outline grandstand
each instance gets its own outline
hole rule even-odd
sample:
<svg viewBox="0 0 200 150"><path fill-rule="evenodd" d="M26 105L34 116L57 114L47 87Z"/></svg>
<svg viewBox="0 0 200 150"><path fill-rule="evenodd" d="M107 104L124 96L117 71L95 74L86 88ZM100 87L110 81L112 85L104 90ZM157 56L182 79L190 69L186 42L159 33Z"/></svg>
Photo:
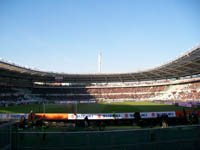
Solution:
<svg viewBox="0 0 200 150"><path fill-rule="evenodd" d="M163 82L147 84L125 85L111 86L105 85L107 86L98 86L74 87L54 87L36 86L33 88L33 92L32 95L42 97L51 100L55 99L68 100L79 100L83 99L100 100L110 99L117 100L121 99L128 100L134 100L132 99L139 100L159 100L178 101L187 99L189 101L199 101L200 96L199 94L200 84L199 82L200 80L196 78L195 80L193 79L188 79L182 80L178 82L168 81L170 82Z"/></svg>
<svg viewBox="0 0 200 150"><path fill-rule="evenodd" d="M122 99L129 100L148 100L152 101L156 100L179 101L183 100L194 101L200 101L200 96L199 92L200 88L200 77L199 79L200 71L200 45L197 45L183 55L163 65L148 70L130 73L111 73L103 74L105 73L93 74L68 74L48 72L44 72L21 66L0 59L0 84L1 88L0 93L0 100L3 101L32 100L38 98L38 99L55 100L118 100Z"/></svg>

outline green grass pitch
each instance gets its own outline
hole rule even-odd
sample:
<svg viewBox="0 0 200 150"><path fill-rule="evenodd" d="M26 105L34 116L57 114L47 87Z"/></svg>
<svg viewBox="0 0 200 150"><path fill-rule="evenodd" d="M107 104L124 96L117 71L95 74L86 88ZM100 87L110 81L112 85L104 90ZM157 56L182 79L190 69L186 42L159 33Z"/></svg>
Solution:
<svg viewBox="0 0 200 150"><path fill-rule="evenodd" d="M54 104L49 104L45 105L45 112L48 113L75 113L73 112L82 113L111 113L116 112L114 113L134 112L150 112L167 111L171 111L182 110L183 108L184 107L172 106L173 105L160 104L149 102L125 102L121 103L106 103L86 104L76 104L70 104L70 106L66 104L62 105ZM35 113L42 113L43 111L43 105L41 104L30 104L32 105L14 106L4 107L0 107L0 113L28 113L32 110Z"/></svg>

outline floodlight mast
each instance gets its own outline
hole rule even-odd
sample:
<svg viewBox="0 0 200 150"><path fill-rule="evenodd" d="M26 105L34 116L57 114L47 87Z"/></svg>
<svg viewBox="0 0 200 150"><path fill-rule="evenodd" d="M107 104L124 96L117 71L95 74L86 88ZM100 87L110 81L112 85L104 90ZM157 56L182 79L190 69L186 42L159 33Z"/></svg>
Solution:
<svg viewBox="0 0 200 150"><path fill-rule="evenodd" d="M102 53L100 52L98 56L98 72L101 73L102 69Z"/></svg>

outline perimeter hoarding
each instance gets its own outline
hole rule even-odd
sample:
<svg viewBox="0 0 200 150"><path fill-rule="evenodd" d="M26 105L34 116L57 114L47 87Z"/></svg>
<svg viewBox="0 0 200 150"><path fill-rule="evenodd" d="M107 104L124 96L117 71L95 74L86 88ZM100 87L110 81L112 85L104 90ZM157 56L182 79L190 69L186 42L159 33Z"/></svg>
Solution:
<svg viewBox="0 0 200 150"><path fill-rule="evenodd" d="M50 120L84 120L86 116L89 120L104 120L123 119L134 119L134 116L135 112L129 112L127 113L103 113L87 114L83 114L77 113L79 114L69 113L37 113L33 114L35 119L35 115L36 116L41 119ZM147 119L156 118L163 115L167 115L169 118L173 118L181 116L183 116L183 111L167 111L165 112L141 112L140 115L142 119ZM20 113L18 114L0 114L0 119L5 119L18 120L22 117L25 117L25 119L30 119L30 114L24 114ZM191 114L195 111L186 111L186 113ZM198 111L198 115L200 116L200 111Z"/></svg>
<svg viewBox="0 0 200 150"><path fill-rule="evenodd" d="M18 120L22 117L25 117L23 118L28 119L28 114L20 113L11 114L7 114L3 113L4 114L0 114L0 119L4 119L7 120L5 119L11 120L9 119L14 120Z"/></svg>
<svg viewBox="0 0 200 150"><path fill-rule="evenodd" d="M82 120L86 118L84 117L88 117L88 119L93 120L105 120L122 119L134 119L134 113L136 112L131 112L133 113L106 113L90 114L68 114L68 119L71 120ZM141 112L140 114L142 119L154 118L158 118L156 117L161 116L165 114L166 116L167 114L169 118L176 117L176 113L175 111L171 111L169 112Z"/></svg>
<svg viewBox="0 0 200 150"><path fill-rule="evenodd" d="M68 114L66 113L37 113L33 115L37 116L36 115L38 116L38 118L48 120L68 120Z"/></svg>

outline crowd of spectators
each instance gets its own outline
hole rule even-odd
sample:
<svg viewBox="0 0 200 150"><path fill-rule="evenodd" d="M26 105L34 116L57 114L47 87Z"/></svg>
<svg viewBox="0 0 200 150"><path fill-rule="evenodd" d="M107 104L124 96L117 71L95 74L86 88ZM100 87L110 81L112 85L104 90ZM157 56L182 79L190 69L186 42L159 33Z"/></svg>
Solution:
<svg viewBox="0 0 200 150"><path fill-rule="evenodd" d="M14 88L12 87L0 86L0 101L19 101L24 99L24 94L31 96L40 97L49 100L89 100L96 99L94 100L116 99L139 100L176 100L191 100L200 101L200 82L195 80L191 82L182 82L179 84L161 85L138 86L126 87L122 86L116 87L111 86L109 87L102 86L96 87L92 86L82 87L77 86L69 87L61 87L57 88L46 86L48 87L42 87L26 88L31 92L23 94L20 94L16 87Z"/></svg>
<svg viewBox="0 0 200 150"><path fill-rule="evenodd" d="M157 100L161 99L162 100L181 100L185 99L194 100L200 100L200 82L196 82L192 83L187 83L167 85L153 86L123 87L101 87L101 86L97 88L91 87L77 87L69 88L71 87L65 88L34 88L33 90L33 94L39 95L51 100L55 99L68 100L93 99L127 99L148 100L153 99Z"/></svg>
<svg viewBox="0 0 200 150"><path fill-rule="evenodd" d="M149 87L123 87L103 88L105 87L99 88L54 88L34 88L32 93L35 94L94 94L111 93L142 93L149 92L153 93L157 92L161 92L167 89L169 87L167 86L151 86Z"/></svg>
<svg viewBox="0 0 200 150"><path fill-rule="evenodd" d="M5 94L9 93L7 94L12 94L16 92L16 90L12 89L14 88L4 86L0 86L0 94L3 94L1 93Z"/></svg>
<svg viewBox="0 0 200 150"><path fill-rule="evenodd" d="M196 100L194 101L200 100L200 83L198 82L194 83L185 84L185 86L177 85L177 88L176 88L169 93L168 95L169 99L185 100Z"/></svg>

